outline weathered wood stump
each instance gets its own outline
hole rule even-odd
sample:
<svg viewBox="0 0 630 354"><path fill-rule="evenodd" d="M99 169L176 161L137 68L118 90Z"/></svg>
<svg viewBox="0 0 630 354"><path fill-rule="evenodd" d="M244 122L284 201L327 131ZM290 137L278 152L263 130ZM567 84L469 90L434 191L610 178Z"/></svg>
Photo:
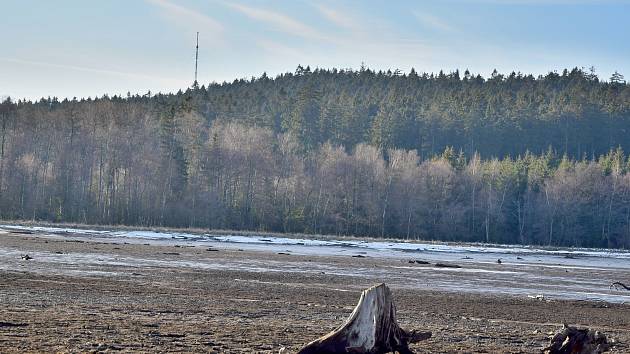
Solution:
<svg viewBox="0 0 630 354"><path fill-rule="evenodd" d="M306 345L298 353L305 354L368 353L373 354L395 352L402 354L412 353L408 345L431 337L431 332L408 332L399 327L397 323L395 306L392 300L390 289L384 283L363 291L358 303L352 313L343 325L326 335Z"/></svg>
<svg viewBox="0 0 630 354"><path fill-rule="evenodd" d="M544 349L544 353L549 354L599 354L607 351L610 349L611 345L604 334L587 328L579 329L575 327L570 327L565 324L563 329L560 331L552 338L550 346Z"/></svg>

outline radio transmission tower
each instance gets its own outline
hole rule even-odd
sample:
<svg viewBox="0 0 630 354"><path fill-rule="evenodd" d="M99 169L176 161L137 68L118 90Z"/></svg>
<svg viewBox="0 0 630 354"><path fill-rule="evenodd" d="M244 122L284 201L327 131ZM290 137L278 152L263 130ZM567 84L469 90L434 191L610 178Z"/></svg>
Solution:
<svg viewBox="0 0 630 354"><path fill-rule="evenodd" d="M199 32L197 32L196 45L195 67L195 74L193 86L195 88L199 87L198 86L197 76L198 74L198 61L199 37Z"/></svg>

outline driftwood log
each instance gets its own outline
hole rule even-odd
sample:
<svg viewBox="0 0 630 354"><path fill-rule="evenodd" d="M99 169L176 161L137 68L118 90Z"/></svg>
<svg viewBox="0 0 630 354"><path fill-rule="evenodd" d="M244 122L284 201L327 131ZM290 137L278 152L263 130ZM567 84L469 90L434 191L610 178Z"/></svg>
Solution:
<svg viewBox="0 0 630 354"><path fill-rule="evenodd" d="M366 353L375 354L395 352L402 354L414 353L409 349L408 345L431 337L431 332L408 332L399 327L397 323L395 306L392 300L390 289L383 283L363 291L357 305L352 313L343 325L326 335L306 345L300 350L298 354L309 354Z"/></svg>
<svg viewBox="0 0 630 354"><path fill-rule="evenodd" d="M560 331L552 338L550 346L544 349L544 353L549 354L599 354L608 351L611 346L606 337L603 333L586 328L580 329L565 325L561 331Z"/></svg>

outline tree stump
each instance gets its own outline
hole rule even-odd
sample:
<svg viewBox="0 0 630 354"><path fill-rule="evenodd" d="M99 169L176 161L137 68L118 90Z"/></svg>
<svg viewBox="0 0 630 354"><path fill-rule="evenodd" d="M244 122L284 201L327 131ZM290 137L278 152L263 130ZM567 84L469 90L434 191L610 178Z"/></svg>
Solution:
<svg viewBox="0 0 630 354"><path fill-rule="evenodd" d="M550 346L544 349L544 353L549 354L599 354L608 351L611 346L605 335L597 331L591 330L587 328L579 329L575 327L570 327L565 324L563 329L560 331L552 338Z"/></svg>
<svg viewBox="0 0 630 354"><path fill-rule="evenodd" d="M390 289L384 283L363 291L358 303L352 313L343 325L326 335L306 345L298 353L305 354L368 353L373 354L395 352L402 354L412 353L408 345L431 337L431 332L408 332L399 327L396 318L396 309L391 297Z"/></svg>

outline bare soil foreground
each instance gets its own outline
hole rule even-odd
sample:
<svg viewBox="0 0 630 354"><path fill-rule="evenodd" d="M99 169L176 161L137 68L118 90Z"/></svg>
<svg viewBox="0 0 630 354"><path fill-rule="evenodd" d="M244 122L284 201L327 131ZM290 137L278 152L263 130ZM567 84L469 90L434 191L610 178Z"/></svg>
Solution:
<svg viewBox="0 0 630 354"><path fill-rule="evenodd" d="M284 346L292 352L342 323L357 302L361 290L384 280L362 275L334 275L334 271L296 272L288 270L260 271L258 264L267 262L318 263L332 269L359 266L363 269L400 265L408 260L367 257L301 255L223 247L191 246L174 244L115 242L91 238L78 239L42 233L22 234L7 232L0 236L0 352L167 352L272 353ZM391 286L402 328L433 332L433 337L412 347L417 353L537 353L549 342L550 333L559 329L563 322L598 329L618 342L612 352L630 352L630 305L600 302L536 299L527 297L477 293L445 292L408 288L395 283ZM221 265L252 263L251 271L240 267L191 267L201 261ZM30 254L31 260L21 260L22 254Z"/></svg>

